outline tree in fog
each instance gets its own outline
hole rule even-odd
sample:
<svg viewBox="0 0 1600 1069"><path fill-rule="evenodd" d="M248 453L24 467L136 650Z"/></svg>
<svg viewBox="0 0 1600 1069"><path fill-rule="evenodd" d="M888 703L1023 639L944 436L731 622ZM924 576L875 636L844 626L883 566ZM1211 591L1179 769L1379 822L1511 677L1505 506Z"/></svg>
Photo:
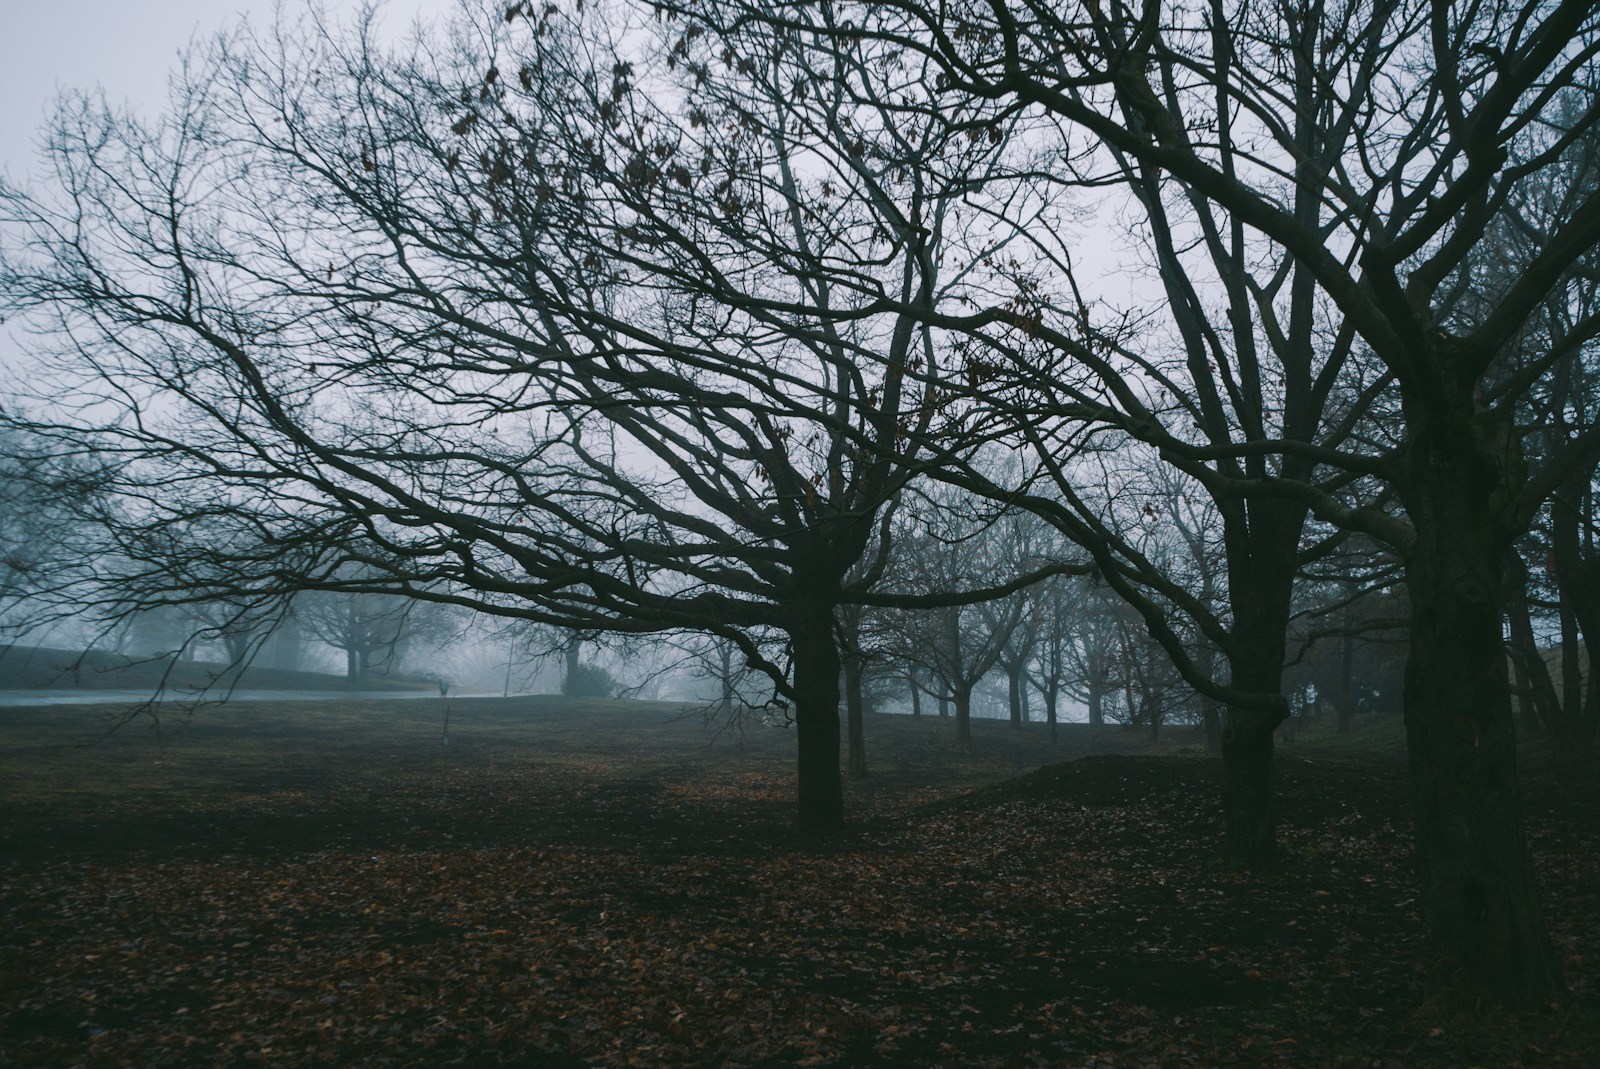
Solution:
<svg viewBox="0 0 1600 1069"><path fill-rule="evenodd" d="M104 544L138 545L127 609L224 588L264 603L301 589L419 598L591 633L705 632L732 643L792 707L798 730L800 817L810 827L841 822L836 608L857 598L847 578L871 541L879 512L918 470L920 443L937 438L959 454L961 410L939 387L945 355L927 320L971 285L962 266L989 254L990 226L963 201L1005 145L981 101L931 122L908 122L882 103L892 93L931 93L931 75L887 69L760 24L715 42L689 28L601 24L600 16L486 5L446 32L386 54L363 25L350 33L314 20L258 37L243 29L188 62L167 115L148 125L79 98L65 101L47 135L53 186L0 191L6 233L0 290L47 335L6 418L56 447L115 456L107 491L135 505L100 525ZM183 533L202 520L252 537L219 540L198 555ZM751 635L784 634L776 652Z"/></svg>
<svg viewBox="0 0 1600 1069"><path fill-rule="evenodd" d="M444 604L387 593L349 593L333 591L306 591L294 599L295 616L308 634L344 655L346 675L350 682L402 673L413 650L422 646L437 652L460 633L459 615Z"/></svg>
<svg viewBox="0 0 1600 1069"><path fill-rule="evenodd" d="M88 519L102 511L107 502L99 487L98 464L73 458L75 451L60 451L22 431L0 426L0 640L60 622L71 613L56 611L51 593L68 582L65 575L78 569L89 548Z"/></svg>
<svg viewBox="0 0 1600 1069"><path fill-rule="evenodd" d="M934 486L909 497L902 506L886 583L895 590L914 596L980 591L992 584L992 576L1036 571L1043 560L1022 555L1032 546L1016 530L1027 518L994 510L947 487ZM887 615L883 625L894 657L919 669L918 678L941 701L953 705L956 745L970 753L972 692L997 664L1030 605L1031 591L1025 588L1005 595L923 608L899 609ZM1071 570L1071 562L1056 562L1058 573Z"/></svg>
<svg viewBox="0 0 1600 1069"><path fill-rule="evenodd" d="M1595 320L1586 311L1556 345L1502 374L1551 299L1570 307L1600 233L1593 184L1565 161L1600 119L1595 78L1600 16L1590 3L1260 5L1246 1L1197 8L1028 2L935 6L909 2L827 9L888 49L938 61L945 100L1000 100L1059 128L1060 157L1071 181L1120 186L1143 217L1174 345L1152 352L1135 316L1104 304L1088 284L1075 290L1019 271L1012 299L992 305L996 349L1057 412L1079 411L1148 441L1214 495L1228 531L1231 633L1210 635L1229 656L1231 693L1190 680L1231 705L1224 751L1231 846L1244 854L1270 848L1271 729L1285 714L1280 692L1286 618L1307 514L1388 545L1403 559L1412 614L1405 703L1432 986L1447 998L1544 1005L1561 984L1539 909L1521 824L1508 682L1501 641L1503 572L1508 551L1547 499L1595 455L1600 429L1574 420L1556 448L1533 455L1518 404L1589 346ZM1528 245L1494 281L1482 274L1477 254L1527 191L1555 176L1562 187ZM818 17L804 5L715 3L714 11L812 25ZM1375 432L1360 405L1393 396L1398 422ZM1179 266L1208 260L1192 286ZM1040 254L1070 273L1067 250ZM1029 430L1048 457L1050 438Z"/></svg>

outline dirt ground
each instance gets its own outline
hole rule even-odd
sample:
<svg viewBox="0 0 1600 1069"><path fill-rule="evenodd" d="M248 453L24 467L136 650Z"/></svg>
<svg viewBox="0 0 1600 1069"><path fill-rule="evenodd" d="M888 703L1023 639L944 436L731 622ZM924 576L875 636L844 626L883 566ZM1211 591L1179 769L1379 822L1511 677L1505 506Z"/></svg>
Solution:
<svg viewBox="0 0 1600 1069"><path fill-rule="evenodd" d="M1244 871L1217 858L1217 765L1176 732L1160 745L1124 729L1069 728L1053 748L1041 728L980 723L974 757L951 750L947 724L883 717L868 723L873 775L850 786L851 827L839 839L810 840L791 829L793 731L715 729L661 707L516 701L457 704L447 738L439 703L355 703L208 711L111 735L86 711L6 711L0 729L0 1066L1176 1066L1527 1067L1600 1065L1600 885L1593 781L1534 767L1525 793L1548 916L1572 992L1547 1014L1442 1019L1423 1013L1404 773L1393 757L1288 743L1281 752L1282 860Z"/></svg>

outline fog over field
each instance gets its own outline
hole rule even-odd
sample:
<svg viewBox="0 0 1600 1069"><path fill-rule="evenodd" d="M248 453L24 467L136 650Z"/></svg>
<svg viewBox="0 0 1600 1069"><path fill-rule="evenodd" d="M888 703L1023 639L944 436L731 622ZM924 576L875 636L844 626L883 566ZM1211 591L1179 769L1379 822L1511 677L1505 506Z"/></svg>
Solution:
<svg viewBox="0 0 1600 1069"><path fill-rule="evenodd" d="M196 787L196 813L248 798L303 860L295 820L333 821L315 792L355 789L288 757L318 713L370 741L405 723L410 735L355 780L418 762L404 792L359 798L374 819L340 863L398 843L392 883L459 866L401 827L464 792L488 812L530 813L474 722L536 770L540 743L518 731L555 722L570 754L540 803L574 824L561 856L528 866L556 886L636 860L641 881L679 862L631 841L597 859L586 840L651 826L672 841L735 796L759 803L761 828L731 846L765 874L769 849L824 868L832 850L929 851L1016 910L963 912L957 933L985 930L973 970L955 941L892 927L910 868L883 882L852 861L839 876L871 901L785 904L768 926L799 938L781 965L712 902L704 946L657 933L649 891L629 890L629 957L607 959L610 909L554 916L614 969L652 972L653 947L687 966L644 1002L568 1027L525 1006L593 979L564 942L559 973L533 968L495 907L455 907L444 929L352 931L386 968L445 931L435 959L505 983L476 1037L414 991L378 1046L472 1062L548 1056L558 1064L963 1064L954 1032L874 993L871 1032L836 1043L841 1000L865 1000L851 953L918 947L873 990L994 989L1022 999L1014 1021L986 1017L985 1060L1050 1064L1101 1064L1124 1035L1144 1065L1190 1048L1283 1052L1314 1032L1344 1066L1339 1021L1242 1014L1260 1034L1216 1045L1227 1014L1196 1025L1174 987L1210 987L1247 1008L1281 988L1376 1012L1342 984L1386 945L1416 967L1383 981L1431 1030L1377 1029L1401 1061L1436 1058L1460 1014L1506 1017L1483 1042L1512 1051L1530 1014L1594 1005L1592 911L1568 832L1600 750L1600 10L1591 0L1332 0L865 2L854 0L436 0L42 5L0 4L0 689L4 723L47 762L52 726L246 728L253 761ZM255 980L217 974L205 990L80 1010L51 994L1 1022L53 1058L147 1010L226 1010ZM17 800L92 859L116 854L116 829L75 796L112 797L124 772L86 763L63 795L36 776ZM1061 910L1115 914L1116 952L1151 947L1128 981L1029 1005L1037 983L1068 983L1056 953L1092 957ZM722 997L793 1009L781 1042L690 1035L702 986L729 980L718 954L751 961ZM1139 841L1166 858L1136 905L1067 860L1080 836L1122 867ZM787 768L703 767L652 717L753 746ZM1275 923L1318 926L1306 964L1265 966L1245 951ZM263 900L229 918L238 875L214 858L223 929L251 947ZM1132 990L1145 999L1115 1029L1061 1023ZM212 838L156 835L149 849L232 850L233 829ZM1177 905L1182 934L1143 943L1135 926ZM229 1057L272 1062L280 1035L240 1038ZM958 794L998 751L1025 757L984 779L979 803ZM638 822L581 816L615 789ZM1393 916L1373 910L1363 864L1393 892ZM1252 906L1291 889L1339 907ZM970 837L979 811L1000 821L993 850ZM770 978L805 961L804 999ZM158 1061L198 1036L141 1039ZM51 969L55 947L0 947ZM183 819L177 802L148 810L158 829ZM454 808L438 835L473 837Z"/></svg>

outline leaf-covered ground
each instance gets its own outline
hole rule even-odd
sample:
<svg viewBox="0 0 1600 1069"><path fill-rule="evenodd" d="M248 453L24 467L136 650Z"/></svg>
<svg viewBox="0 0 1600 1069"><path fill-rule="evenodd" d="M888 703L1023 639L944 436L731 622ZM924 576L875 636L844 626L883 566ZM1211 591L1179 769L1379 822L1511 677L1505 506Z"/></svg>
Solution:
<svg viewBox="0 0 1600 1069"><path fill-rule="evenodd" d="M97 746L91 713L9 711L1 715L0 1066L324 1065L721 1066L1590 1066L1600 1050L1600 874L1595 790L1547 775L1531 777L1528 802L1547 908L1573 993L1553 1013L1475 1021L1422 1016L1403 772L1393 764L1299 759L1291 743L1283 760L1284 860L1265 870L1242 871L1216 859L1215 762L1165 751L1121 729L1069 729L1054 752L1037 726L1022 734L981 723L975 758L950 753L945 724L876 717L869 723L874 776L851 787L852 827L840 840L809 841L790 830L792 733L767 728L718 733L654 707L560 707L517 701L457 703L446 747L436 705L339 704L202 710L180 731L123 731Z"/></svg>

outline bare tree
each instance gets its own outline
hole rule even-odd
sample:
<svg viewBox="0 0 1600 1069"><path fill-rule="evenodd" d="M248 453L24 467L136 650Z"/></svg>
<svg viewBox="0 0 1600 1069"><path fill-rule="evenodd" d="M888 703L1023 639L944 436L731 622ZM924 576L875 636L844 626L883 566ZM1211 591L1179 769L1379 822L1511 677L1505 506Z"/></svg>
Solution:
<svg viewBox="0 0 1600 1069"><path fill-rule="evenodd" d="M1433 988L1441 997L1543 1005L1560 985L1524 844L1501 624L1505 555L1548 497L1596 454L1600 428L1577 425L1531 469L1517 402L1591 343L1597 321L1586 312L1560 342L1512 374L1499 373L1548 300L1578 286L1600 233L1594 188L1565 162L1600 119L1595 82L1600 13L1583 0L1492 5L1420 3L1140 5L1019 3L935 5L907 2L829 10L887 49L936 59L949 97L1003 101L1059 124L1059 146L1076 182L1120 183L1147 220L1183 370L1197 388L1185 391L1134 337L1127 320L1024 275L986 314L1012 331L996 345L1017 367L1036 367L1044 350L1071 356L1046 382L1056 412L1082 412L1148 442L1215 496L1228 526L1230 629L1206 631L1229 654L1230 687L1218 688L1191 664L1185 677L1232 706L1225 749L1230 838L1245 847L1270 845L1271 728L1279 721L1285 624L1307 514L1388 545L1403 559L1412 614L1405 703ZM1500 286L1481 287L1476 253L1526 189L1559 171L1566 188ZM1371 411L1329 408L1341 379L1340 396L1380 401L1399 421L1369 430ZM782 24L816 24L804 5L750 4L746 10ZM1209 258L1215 287L1185 289L1173 262ZM1192 413L1204 434L1187 434L1170 416ZM1138 596L1132 577L1108 567L1107 579Z"/></svg>
<svg viewBox="0 0 1600 1069"><path fill-rule="evenodd" d="M991 585L993 575L1012 572L1016 543L1005 529L1016 517L987 510L945 486L916 494L904 504L887 582L897 591L933 596L934 607L898 611L884 623L894 634L893 647L896 657L920 669L920 678L937 686L935 697L953 705L956 745L971 753L972 692L998 662L1029 604L1025 589L1000 597L973 598L970 603L937 604L939 594L981 591Z"/></svg>
<svg viewBox="0 0 1600 1069"><path fill-rule="evenodd" d="M903 77L844 50L815 52L762 24L714 42L688 29L602 24L598 15L486 5L473 17L397 53L315 18L259 36L243 29L191 58L169 113L153 126L69 99L49 133L53 188L0 190L6 232L0 291L48 335L6 420L63 449L114 457L109 492L134 505L100 525L106 542L136 545L142 566L124 587L128 606L199 596L266 600L304 589L425 599L585 632L706 632L734 644L792 707L799 734L799 814L808 827L836 827L842 820L835 609L865 596L847 577L872 543L881 510L919 470L921 443L937 436L959 452L961 410L930 384L943 378L929 311L962 295L963 265L989 252L987 227L964 213L963 196L1003 148L1004 135L971 137L946 122L908 123L882 103ZM201 555L185 533L201 521L253 536L216 542ZM763 636L787 636L776 658Z"/></svg>

